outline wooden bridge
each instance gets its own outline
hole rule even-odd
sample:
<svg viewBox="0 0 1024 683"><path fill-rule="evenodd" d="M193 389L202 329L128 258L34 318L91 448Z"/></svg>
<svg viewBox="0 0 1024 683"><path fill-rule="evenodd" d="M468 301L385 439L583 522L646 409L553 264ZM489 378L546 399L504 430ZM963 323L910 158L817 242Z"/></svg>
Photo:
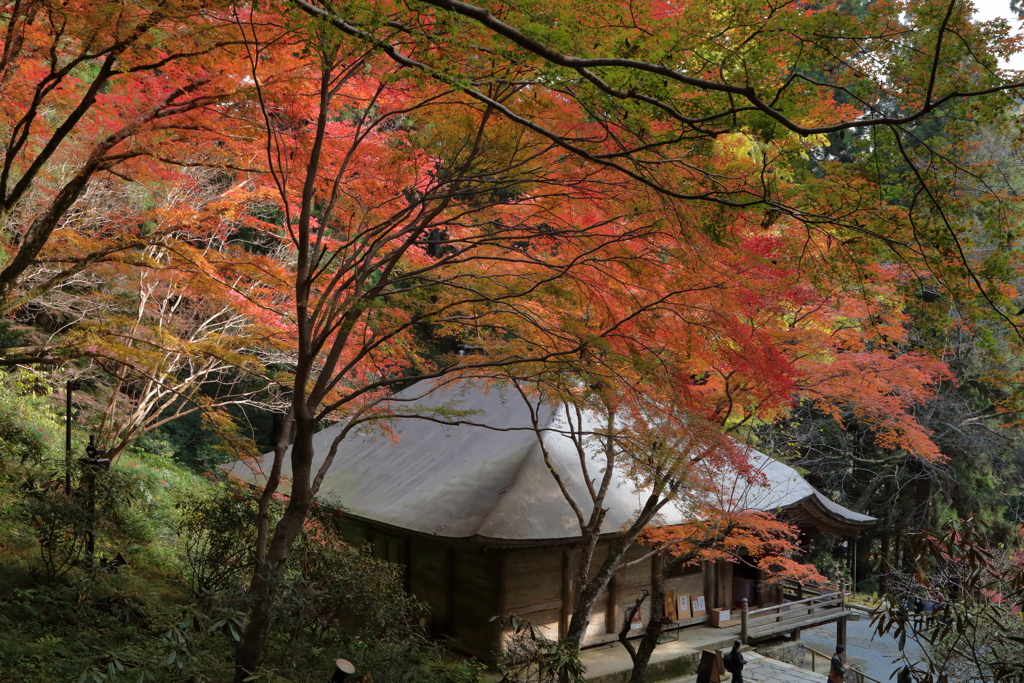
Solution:
<svg viewBox="0 0 1024 683"><path fill-rule="evenodd" d="M754 641L777 637L784 634L791 634L798 639L800 630L833 622L837 622L837 644L846 644L846 620L854 614L846 608L844 588L834 592L814 590L798 586L793 593L783 594L786 599L794 598L782 604L754 610L750 610L744 598L741 612L740 639L744 644Z"/></svg>

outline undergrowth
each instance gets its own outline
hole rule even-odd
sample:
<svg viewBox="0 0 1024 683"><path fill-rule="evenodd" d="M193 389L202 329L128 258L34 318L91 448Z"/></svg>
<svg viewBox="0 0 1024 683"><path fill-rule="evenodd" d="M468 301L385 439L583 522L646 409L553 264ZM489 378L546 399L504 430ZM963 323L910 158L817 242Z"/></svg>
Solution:
<svg viewBox="0 0 1024 683"><path fill-rule="evenodd" d="M32 375L0 375L0 680L21 683L85 682L225 683L231 680L234 645L245 624L245 583L250 574L256 507L254 494L243 485L196 473L176 460L172 449L150 437L146 448L129 448L93 484L75 467L70 496L66 490L62 424L54 416L43 386ZM481 668L451 655L427 639L415 626L426 607L404 592L401 569L344 543L337 532L338 511L317 507L295 549L275 606L274 629L262 668L254 682L320 683L330 677L335 659L345 657L356 665L358 675L349 680L379 683L477 683ZM89 559L86 540L93 533L96 553Z"/></svg>

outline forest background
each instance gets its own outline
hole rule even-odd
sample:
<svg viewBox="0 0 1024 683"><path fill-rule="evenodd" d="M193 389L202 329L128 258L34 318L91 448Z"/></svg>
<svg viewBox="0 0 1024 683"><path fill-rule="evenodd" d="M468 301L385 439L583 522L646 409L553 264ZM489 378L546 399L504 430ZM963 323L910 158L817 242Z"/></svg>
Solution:
<svg viewBox="0 0 1024 683"><path fill-rule="evenodd" d="M471 680L478 674L410 626L424 607L403 593L396 569L344 544L315 498L323 474L311 468L313 434L327 424L385 432L408 409L394 393L420 379L502 377L537 395L627 419L614 435L628 475L657 493L631 534L684 560L726 556L742 544L778 564L787 532L770 520L743 519L744 536L646 533L646 520L676 496L713 492L697 462L743 471L746 457L723 438L730 434L800 468L822 492L881 520L859 543L858 584L889 596L909 589L907 575L947 571L950 557L928 557L928 537L953 538L979 565L986 622L964 613L978 642L1005 644L973 655L993 677L1019 653L1020 620L1013 615L1021 500L1020 161L1018 75L997 65L1020 48L1006 21L976 22L966 2L722 3L389 3L74 2L19 0L2 4L0 214L4 255L0 275L3 501L0 676L18 680L315 680L318 663L342 648L377 680ZM294 474L283 497L278 464L259 492L208 479L222 462L290 449ZM849 547L822 545L792 563L839 581L854 567ZM77 465L89 436L111 466ZM69 461L58 415L66 395L73 423ZM581 606L571 618L569 652L590 618ZM98 568L119 552L130 568L113 575ZM327 596L350 595L336 610L322 608ZM422 417L451 421L472 417L444 411Z"/></svg>

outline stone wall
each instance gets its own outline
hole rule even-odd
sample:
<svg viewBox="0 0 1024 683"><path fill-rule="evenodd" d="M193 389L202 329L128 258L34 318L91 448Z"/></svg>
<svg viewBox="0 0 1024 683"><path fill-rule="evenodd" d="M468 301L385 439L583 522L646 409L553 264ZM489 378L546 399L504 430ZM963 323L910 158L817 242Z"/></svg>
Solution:
<svg viewBox="0 0 1024 683"><path fill-rule="evenodd" d="M798 641L774 643L756 647L756 651L763 656L798 666L802 668L806 666L806 649L803 642Z"/></svg>

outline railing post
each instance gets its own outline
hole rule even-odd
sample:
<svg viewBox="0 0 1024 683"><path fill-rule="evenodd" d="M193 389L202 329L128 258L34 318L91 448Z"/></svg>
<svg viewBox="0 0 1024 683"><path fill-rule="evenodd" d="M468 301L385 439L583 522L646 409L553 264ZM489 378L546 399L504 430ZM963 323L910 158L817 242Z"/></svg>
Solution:
<svg viewBox="0 0 1024 683"><path fill-rule="evenodd" d="M740 639L743 644L748 644L748 629L749 607L747 598L743 598L741 613L741 628Z"/></svg>

